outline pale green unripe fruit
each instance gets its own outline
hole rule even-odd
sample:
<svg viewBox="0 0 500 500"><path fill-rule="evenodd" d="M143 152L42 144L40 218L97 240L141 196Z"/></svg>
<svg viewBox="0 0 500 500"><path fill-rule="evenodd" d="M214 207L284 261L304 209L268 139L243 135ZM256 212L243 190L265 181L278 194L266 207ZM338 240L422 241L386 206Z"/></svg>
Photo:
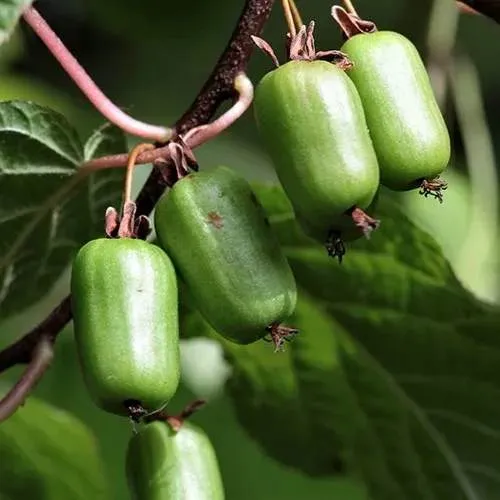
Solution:
<svg viewBox="0 0 500 500"><path fill-rule="evenodd" d="M181 179L160 200L155 211L155 226L159 242L170 256L177 270L187 286L196 306L207 321L218 333L235 342L245 344L253 342L265 336L267 327L283 321L294 312L296 301L296 286L293 274L261 206L247 181L231 169L224 167L191 174Z"/></svg>
<svg viewBox="0 0 500 500"><path fill-rule="evenodd" d="M331 231L349 231L355 227L353 221L345 212L355 207L366 209L372 202L379 186L379 170L376 155L369 135L361 101L354 85L343 70L325 61L291 61L265 75L257 87L254 102L254 112L260 135L272 160L281 183L294 208L297 218L306 231L323 244Z"/></svg>
<svg viewBox="0 0 500 500"><path fill-rule="evenodd" d="M138 401L147 411L154 411L166 405L176 391L180 375L180 360L178 332L178 296L176 275L170 259L160 248L139 239L108 239L102 238L90 242L81 248L74 261L71 280L72 308L76 343L85 383L93 400L102 408L116 414L127 415L126 401Z"/></svg>
<svg viewBox="0 0 500 500"><path fill-rule="evenodd" d="M129 487L134 500L224 500L224 489L215 452L206 434L199 428L187 422L183 423L179 431L175 432L167 423L158 421L148 424L132 437L127 450L126 469Z"/></svg>
<svg viewBox="0 0 500 500"><path fill-rule="evenodd" d="M450 157L450 140L447 128L435 98L426 69L416 48L409 40L400 34L388 31L380 31L375 33L355 35L345 42L341 49L353 63L353 67L346 74L352 79L361 97L369 129L379 162L381 174L381 183L394 190L405 190L418 187L424 179L432 179L441 174L448 164Z"/></svg>

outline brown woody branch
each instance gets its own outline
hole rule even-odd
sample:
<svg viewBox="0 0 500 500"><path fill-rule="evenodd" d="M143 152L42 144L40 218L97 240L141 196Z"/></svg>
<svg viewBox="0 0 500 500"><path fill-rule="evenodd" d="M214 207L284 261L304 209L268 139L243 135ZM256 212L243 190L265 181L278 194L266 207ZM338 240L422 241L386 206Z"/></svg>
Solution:
<svg viewBox="0 0 500 500"><path fill-rule="evenodd" d="M53 341L45 336L41 336L31 355L31 360L28 366L19 380L0 402L0 423L8 418L22 405L29 394L43 376L45 372L48 368L53 358Z"/></svg>
<svg viewBox="0 0 500 500"><path fill-rule="evenodd" d="M17 364L25 364L30 362L34 351L42 338L46 338L53 343L57 336L71 319L71 299L68 295L46 318L29 332L7 348L0 352L0 371L4 371Z"/></svg>
<svg viewBox="0 0 500 500"><path fill-rule="evenodd" d="M234 81L236 76L246 69L253 49L252 35L256 36L260 34L269 16L275 0L246 0L244 8L229 42L199 94L189 108L176 123L176 130L179 135L197 126L208 123L222 103L234 96ZM68 296L36 327L0 353L0 373L17 364L31 363L34 353L42 338L47 338L53 343L59 334L72 319L70 295ZM165 171L170 168L168 160L154 168L137 198L137 214L149 214L166 188Z"/></svg>

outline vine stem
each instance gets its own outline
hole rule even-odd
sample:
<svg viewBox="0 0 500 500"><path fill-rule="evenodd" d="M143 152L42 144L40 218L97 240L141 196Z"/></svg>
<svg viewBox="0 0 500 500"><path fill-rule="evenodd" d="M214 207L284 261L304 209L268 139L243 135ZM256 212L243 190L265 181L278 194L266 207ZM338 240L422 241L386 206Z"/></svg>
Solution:
<svg viewBox="0 0 500 500"><path fill-rule="evenodd" d="M0 402L0 423L8 418L22 405L29 394L40 380L52 362L53 356L53 343L48 337L42 336L34 349L32 358L28 366L19 380L8 393Z"/></svg>
<svg viewBox="0 0 500 500"><path fill-rule="evenodd" d="M245 73L239 73L234 80L234 88L238 95L237 99L231 108L218 118L209 124L197 126L185 133L182 137L184 142L189 149L194 149L202 145L215 137L231 126L250 106L253 100L254 90L252 83ZM90 173L102 169L122 167L126 165L130 155L126 154L111 155L92 160L84 164L82 168ZM135 165L151 163L159 159L169 159L170 155L168 145L151 150L141 151L135 160Z"/></svg>
<svg viewBox="0 0 500 500"><path fill-rule="evenodd" d="M105 95L79 63L37 10L30 6L23 14L24 19L46 46L62 67L96 109L109 121L128 133L140 137L161 142L166 142L173 136L173 130L166 127L148 124L134 119L119 108Z"/></svg>

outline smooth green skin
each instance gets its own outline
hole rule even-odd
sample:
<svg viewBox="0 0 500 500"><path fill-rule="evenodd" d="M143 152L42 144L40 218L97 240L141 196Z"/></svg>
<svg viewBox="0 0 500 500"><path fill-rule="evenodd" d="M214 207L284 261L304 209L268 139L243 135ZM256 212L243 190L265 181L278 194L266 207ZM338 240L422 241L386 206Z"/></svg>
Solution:
<svg viewBox="0 0 500 500"><path fill-rule="evenodd" d="M367 122L379 161L382 184L394 190L407 190L417 187L423 179L431 179L442 173L450 160L450 140L447 128L433 93L427 72L416 48L407 38L395 32L381 31L370 34L362 34L354 36L343 45L341 50L346 53L355 66L346 72L356 86L364 106Z"/></svg>
<svg viewBox="0 0 500 500"><path fill-rule="evenodd" d="M177 433L165 422L156 421L147 425L131 438L127 452L126 465L127 479L133 500L224 500L224 489L215 452L206 434L199 428L185 421Z"/></svg>
<svg viewBox="0 0 500 500"><path fill-rule="evenodd" d="M160 244L171 257L177 270L185 282L200 312L216 331L232 341L243 344L251 343L266 335L266 327L275 322L281 322L293 313L296 303L296 286L293 274L276 238L269 225L263 210L246 180L228 167L217 168L189 175L176 183L173 188L160 199L155 211L155 227ZM221 225L210 221L215 214L220 218Z"/></svg>
<svg viewBox="0 0 500 500"><path fill-rule="evenodd" d="M372 201L379 185L379 171L377 159L368 131L361 102L355 87L343 71L332 64L322 61L291 61L266 75L259 84L255 92L254 109L258 129L276 169L279 179L293 206L299 221L306 231L320 242L324 242L331 230L340 230L353 227L352 220L343 213L354 206L364 209L368 207Z"/></svg>
<svg viewBox="0 0 500 500"><path fill-rule="evenodd" d="M72 306L76 343L85 382L92 397L99 406L112 413L128 415L123 403L126 399L139 401L147 410L155 410L165 405L175 393L179 382L180 372L178 318L178 295L175 271L170 259L160 248L141 240L131 239L103 239L92 240L81 248L74 261L71 280Z"/></svg>

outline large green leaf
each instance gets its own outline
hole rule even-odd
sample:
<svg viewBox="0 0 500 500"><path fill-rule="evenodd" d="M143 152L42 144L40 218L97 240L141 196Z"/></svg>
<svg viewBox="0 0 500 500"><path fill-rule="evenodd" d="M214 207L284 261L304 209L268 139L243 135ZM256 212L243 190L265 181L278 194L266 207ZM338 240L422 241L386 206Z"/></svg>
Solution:
<svg viewBox="0 0 500 500"><path fill-rule="evenodd" d="M350 244L343 265L327 257L321 246L306 238L295 223L289 203L279 188L259 188L258 193L285 248L301 289L296 315L289 321L302 331L284 353L274 354L268 344L262 342L249 346L239 346L223 341L226 354L233 367L233 375L228 385L239 419L248 431L272 457L312 475L330 475L345 472L358 475L363 479L373 500L457 500L496 499L500 494L500 369L499 312L482 304L462 288L431 237L414 226L384 193L381 198L378 215L382 221L381 228L369 239ZM183 326L189 331L215 336L197 315L192 314Z"/></svg>
<svg viewBox="0 0 500 500"><path fill-rule="evenodd" d="M103 499L108 498L102 463L93 435L79 420L65 412L34 398L30 398L28 402L11 417L0 425L0 454L1 458L0 477L0 499L5 500L15 500L32 498L39 500L74 500Z"/></svg>
<svg viewBox="0 0 500 500"><path fill-rule="evenodd" d="M0 0L0 44L4 42L14 30L23 12L34 0Z"/></svg>
<svg viewBox="0 0 500 500"><path fill-rule="evenodd" d="M105 208L119 201L123 174L118 171L106 171L94 174L81 182L75 182L75 174L83 161L95 156L126 151L124 135L111 126L96 131L85 148L73 128L62 115L49 109L30 102L11 101L0 103L0 229L2 236L0 243L0 317L5 317L19 311L37 301L57 279L68 264L77 248L90 239L102 233Z"/></svg>

